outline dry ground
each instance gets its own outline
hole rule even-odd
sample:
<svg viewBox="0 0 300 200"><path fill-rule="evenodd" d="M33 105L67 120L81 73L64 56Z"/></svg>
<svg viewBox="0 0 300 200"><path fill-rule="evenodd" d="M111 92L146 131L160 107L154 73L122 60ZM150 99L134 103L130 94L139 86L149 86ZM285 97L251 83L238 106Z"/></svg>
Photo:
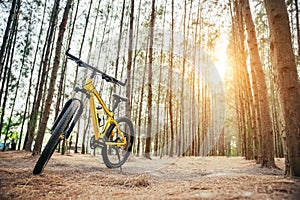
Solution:
<svg viewBox="0 0 300 200"><path fill-rule="evenodd" d="M29 153L21 151L10 151L6 152L0 152L0 199L121 199L300 199L300 179L296 179L284 178L282 170L267 169L261 168L252 161L248 161L240 157L202 157L168 158L148 160L141 158L131 157L129 161L124 165L122 171L119 169L107 169L103 163L100 156L96 157L88 155L78 155L72 154L68 156L54 155L41 175L36 176L32 175L32 169L38 157L34 157ZM277 165L283 168L283 159L276 159Z"/></svg>

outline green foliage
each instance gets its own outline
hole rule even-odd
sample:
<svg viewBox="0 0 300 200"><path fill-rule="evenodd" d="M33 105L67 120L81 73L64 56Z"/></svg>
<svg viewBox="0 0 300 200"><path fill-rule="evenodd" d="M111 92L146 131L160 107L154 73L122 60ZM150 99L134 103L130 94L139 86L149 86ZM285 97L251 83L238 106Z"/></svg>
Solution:
<svg viewBox="0 0 300 200"><path fill-rule="evenodd" d="M19 134L16 130L18 127L22 122L22 117L19 113L12 117L10 124L9 123L9 119L7 116L5 119L3 125L1 129L1 135L5 135L6 132L9 127L8 134L8 138L12 139L10 140L18 139L19 135Z"/></svg>
<svg viewBox="0 0 300 200"><path fill-rule="evenodd" d="M19 138L19 132L15 130L9 130L8 135L8 139L9 137L12 143L16 142Z"/></svg>

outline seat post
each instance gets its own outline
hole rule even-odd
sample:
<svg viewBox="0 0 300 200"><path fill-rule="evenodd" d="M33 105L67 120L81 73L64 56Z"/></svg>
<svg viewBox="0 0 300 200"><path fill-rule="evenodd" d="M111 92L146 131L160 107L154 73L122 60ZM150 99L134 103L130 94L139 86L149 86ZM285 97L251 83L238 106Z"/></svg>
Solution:
<svg viewBox="0 0 300 200"><path fill-rule="evenodd" d="M119 103L121 102L120 99L116 98L114 98L113 105L112 112L114 112L116 108L117 108Z"/></svg>
<svg viewBox="0 0 300 200"><path fill-rule="evenodd" d="M114 99L113 102L113 107L112 112L114 112L117 107L118 107L119 103L123 101L124 102L126 102L128 99L125 97L123 97L117 94L113 94Z"/></svg>

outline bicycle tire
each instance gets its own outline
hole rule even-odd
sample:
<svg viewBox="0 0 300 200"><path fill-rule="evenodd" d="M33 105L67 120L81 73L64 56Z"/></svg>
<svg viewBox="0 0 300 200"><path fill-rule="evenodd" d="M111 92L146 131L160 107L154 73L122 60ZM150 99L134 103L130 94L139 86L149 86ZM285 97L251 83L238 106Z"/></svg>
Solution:
<svg viewBox="0 0 300 200"><path fill-rule="evenodd" d="M68 127L68 126L75 114L80 105L80 101L73 101L68 107L66 111L62 116L57 124L57 125L53 131L51 136L45 147L36 164L33 171L33 174L36 175L40 174L43 170L44 169L55 150L60 140L60 137Z"/></svg>
<svg viewBox="0 0 300 200"><path fill-rule="evenodd" d="M110 156L108 151L110 147L109 145L104 145L104 147L102 149L102 157L105 164L108 168L118 168L122 166L127 160L132 150L132 148L134 141L134 130L133 125L130 119L126 117L121 117L117 119L116 120L119 126L122 131L123 132L121 125L122 123L126 123L124 124L128 125L129 131L129 133L125 132L122 134L124 134L127 139L128 144L125 148L125 152L122 159L120 161L119 154L118 156L119 160L116 162L111 161ZM107 130L105 136L104 141L109 141L109 138L111 138L111 134L114 129L117 126L113 123L112 123ZM119 147L115 146L111 146L114 148L119 148L118 150L122 148L120 147L125 147L123 146Z"/></svg>

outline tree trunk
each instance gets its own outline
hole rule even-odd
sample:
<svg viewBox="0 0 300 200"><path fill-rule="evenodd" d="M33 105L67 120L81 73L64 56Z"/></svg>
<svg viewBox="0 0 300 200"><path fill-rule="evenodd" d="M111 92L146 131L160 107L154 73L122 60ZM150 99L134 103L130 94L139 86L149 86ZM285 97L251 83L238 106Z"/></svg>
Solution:
<svg viewBox="0 0 300 200"><path fill-rule="evenodd" d="M169 156L172 157L173 157L174 151L174 130L173 119L172 100L172 95L173 77L173 57L174 39L174 0L172 0L172 11L171 19L172 17L171 24L171 47L169 55L170 55L169 61L170 59L169 74L169 95L168 99L169 107L170 125L170 132L171 136L170 141L170 149Z"/></svg>
<svg viewBox="0 0 300 200"><path fill-rule="evenodd" d="M59 6L59 0L56 0L53 6L52 12L50 20L49 26L45 43L43 53L39 75L41 74L38 79L38 86L35 93L35 98L29 120L28 125L25 141L26 141L24 148L24 150L29 151L31 151L32 141L33 143L34 134L37 122L38 114L38 112L40 105L43 93L43 88L45 83L46 75L46 71L51 47L51 43L54 32L55 26L55 22L57 18L58 14Z"/></svg>
<svg viewBox="0 0 300 200"><path fill-rule="evenodd" d="M200 79L199 75L200 75L198 71L194 70L193 70L192 74L193 74L192 100L192 107L193 105L192 114L192 128L194 136L193 139L194 152L194 156L199 156L199 140L200 136L199 125L199 119L201 118L198 118L199 114L199 109L195 109L197 108L199 104L197 105L198 98L199 92L197 96L196 95L198 90L197 86L199 86L199 79ZM201 1L199 1L197 7L197 20L195 23L194 21L191 23L195 25L194 38L193 66L195 66L197 61L196 58L200 48L199 45L200 45L198 41L200 40L201 36L198 30L200 26L200 20L198 20L202 17L200 16L201 12Z"/></svg>
<svg viewBox="0 0 300 200"><path fill-rule="evenodd" d="M21 67L19 73L19 74L15 87L15 92L12 105L11 112L10 114L8 123L6 131L6 135L7 135L10 128L11 122L13 115L14 110L17 98L20 84L20 82L22 75L25 64L25 59L28 55L29 53L30 39L30 35L32 23L32 18L31 20L32 14L32 9L30 12L30 16L28 26L25 42L25 44L21 61ZM5 142L6 144L6 141Z"/></svg>
<svg viewBox="0 0 300 200"><path fill-rule="evenodd" d="M138 127L137 144L137 156L139 156L141 149L140 151L141 141L141 134L142 118L143 101L144 93L145 78L146 72L146 66L148 51L148 49L146 49L145 62L145 66L143 71L143 75L141 88L140 97L139 105L138 120ZM147 42L147 47L148 45L148 40Z"/></svg>
<svg viewBox="0 0 300 200"><path fill-rule="evenodd" d="M52 101L55 88L55 84L60 61L61 51L65 29L67 23L69 10L70 10L72 0L68 0L65 8L63 16L62 21L59 27L59 31L57 40L56 44L56 48L53 67L52 69L50 81L49 88L43 115L42 118L39 128L33 152L33 155L38 154L40 153L46 128L47 127L47 123L49 116L50 112L50 108Z"/></svg>
<svg viewBox="0 0 300 200"><path fill-rule="evenodd" d="M21 1L19 0L16 6L14 6L14 13L13 13L15 16L12 22L14 23L10 26L6 28L13 29L6 34L10 34L8 36L4 35L5 38L1 47L1 52L3 47L3 54L4 55L0 55L0 68L4 67L4 72L3 77L1 77L2 73L2 71L0 71L0 81L2 78L2 83L0 91L0 103L2 112L1 113L0 122L0 126L2 129L5 114L6 102L7 102L8 94L10 91L8 87L9 87L11 76L11 71L14 53L15 43L16 45L16 39L18 31L18 20L20 9ZM8 45L6 49L6 44L3 44L7 42L8 42ZM7 90L4 92L5 88ZM4 95L2 99L2 97L3 93ZM6 54L4 52L7 51ZM1 135L0 133L0 137L1 139Z"/></svg>
<svg viewBox="0 0 300 200"><path fill-rule="evenodd" d="M63 61L61 70L61 74L59 82L58 91L56 100L55 111L55 115L54 119L57 119L57 117L60 111L61 106L64 105L64 95L66 83L65 84L66 80L67 73L66 75L67 67L67 58L66 60L64 55L63 57ZM67 48L70 48L73 35L74 31L75 24L77 17L79 3L78 1L77 8L75 14L74 21L70 20L68 26L72 28L69 29L69 32L67 37L68 45L67 43ZM65 148L68 148L68 144L65 143L67 142L64 137L63 141L58 144L57 152L61 152L61 156L65 154ZM74 4L72 4L70 13L69 15L70 19L72 19L73 13L73 8Z"/></svg>
<svg viewBox="0 0 300 200"><path fill-rule="evenodd" d="M42 19L41 21L41 25L40 30L38 37L37 44L34 56L33 62L31 66L32 66L30 73L29 83L27 95L25 108L24 111L23 119L21 127L20 136L19 141L18 150L21 150L21 144L23 132L24 126L26 119L27 110L30 104L31 89L33 77L33 72L34 72L37 55L37 54L39 50L39 46L41 37L43 30L44 19L46 11L47 4L47 0L45 0L45 2ZM23 149L26 143L26 138L28 137L25 137Z"/></svg>
<svg viewBox="0 0 300 200"><path fill-rule="evenodd" d="M287 152L286 153L286 174L292 176L296 176L300 177L300 125L299 121L300 117L300 88L296 65L291 42L291 35L287 10L284 0L264 0L270 29L270 48L274 56L272 60L272 64L275 72L276 79L276 83L279 89L279 99L285 124L285 144Z"/></svg>
<svg viewBox="0 0 300 200"><path fill-rule="evenodd" d="M79 53L79 57L81 57L82 51L83 48L86 35L87 28L89 24L89 21L91 9L93 0L91 0L89 6L90 4L88 11L88 12L85 23L84 30L82 38L82 41L80 47ZM85 152L85 141L87 130L87 128L84 128L83 137L81 152L83 155ZM78 132L76 136L76 141L78 141L79 131L79 125L78 128ZM88 123L86 126L86 119L85 117L83 127L88 126ZM90 116L88 111L86 109L85 114L87 114L87 116ZM84 73L87 73L86 68ZM80 123L77 124L80 125Z"/></svg>
<svg viewBox="0 0 300 200"><path fill-rule="evenodd" d="M248 82L249 80L249 76L247 72L245 46L244 42L245 38L244 33L244 25L241 8L236 0L234 4L233 10L231 10L232 24L233 44L234 64L233 74L235 81L234 80L235 95L235 103L237 119L238 130L237 131L237 155L241 155L245 156L246 138L246 130L247 132L246 126L247 120L246 116L247 111L246 107L247 101L249 101L247 89Z"/></svg>
<svg viewBox="0 0 300 200"><path fill-rule="evenodd" d="M8 42L9 34L11 30L11 25L13 21L13 17L16 13L15 12L16 2L18 1L14 0L13 0L11 6L10 13L7 21L6 28L4 34L2 43L0 51L0 77L1 77L3 69L3 67L5 60L5 54L7 42ZM0 97L0 105L1 103L1 95Z"/></svg>
<svg viewBox="0 0 300 200"><path fill-rule="evenodd" d="M131 7L130 16L129 35L129 39L128 54L127 73L127 79L126 92L126 96L128 99L128 101L126 103L126 116L131 117L132 104L131 103L131 82L132 84L133 80L131 80L131 75L132 71L131 69L132 65L132 61L133 49L132 50L133 42L133 30L134 12L134 0L131 0Z"/></svg>
<svg viewBox="0 0 300 200"><path fill-rule="evenodd" d="M116 67L115 72L115 78L117 78L118 68L119 62L119 58L121 46L122 35L123 31L123 26L125 6L126 0L123 0L122 10L120 24L119 34L117 50L117 56L115 66ZM132 5L133 7L134 9L134 4ZM131 16L133 17L133 12ZM133 19L132 17L132 21L133 23ZM131 34L131 38L132 40L132 36ZM114 85L114 89L115 91L115 87ZM133 49L128 49L131 50ZM133 9L132 11L134 11Z"/></svg>
<svg viewBox="0 0 300 200"><path fill-rule="evenodd" d="M148 74L148 96L147 107L148 109L147 126L146 145L145 148L145 157L149 159L151 159L150 155L151 149L151 144L152 124L152 75L153 55L153 49L154 33L155 13L155 0L152 0L152 9L151 16L150 29L149 40L150 38L149 47L149 55Z"/></svg>
<svg viewBox="0 0 300 200"><path fill-rule="evenodd" d="M2 107L1 117L0 122L0 134L1 136L1 131L5 114L6 103L8 98L9 86L10 80L12 76L11 74L13 59L14 52L16 44L16 39L18 31L18 19L15 19L13 24L12 27L13 29L10 35L11 35L10 38L11 41L9 45L8 46L9 50L8 48L9 53L6 55L11 58L7 58L6 63L4 67L8 69L7 76L6 85L5 87L7 91L5 93L3 102ZM4 150L5 152L6 142L8 138L8 132L6 132L4 140L4 145L3 152ZM19 9L20 7L20 1L18 1ZM11 54L10 53L10 49L11 51L12 49ZM5 77L4 78L5 80Z"/></svg>
<svg viewBox="0 0 300 200"><path fill-rule="evenodd" d="M185 108L184 104L184 84L185 68L186 60L185 58L187 50L187 45L185 41L183 49L183 54L182 73L181 85L180 98L180 123L179 138L178 145L180 148L177 155L180 156L184 156L185 152L185 129L185 122L184 117L185 111L184 113ZM186 36L186 8L187 0L185 0L184 3L184 8L183 27L183 33L184 39Z"/></svg>
<svg viewBox="0 0 300 200"><path fill-rule="evenodd" d="M259 101L261 117L261 122L263 125L261 131L263 141L262 145L262 167L275 167L274 154L274 146L273 137L272 124L268 100L267 88L266 84L265 75L262 66L258 49L257 41L256 36L255 29L252 17L248 0L242 0L242 6L244 19L245 21L248 38L247 42L249 47L250 57L250 64L253 69L255 78L256 77L258 89Z"/></svg>
<svg viewBox="0 0 300 200"><path fill-rule="evenodd" d="M138 52L136 51L138 47L139 41L139 32L141 11L141 4L142 0L139 0L139 5L137 9L138 11L136 19L136 28L135 41L134 54L132 66L132 73L131 80L132 78L131 85L131 89L129 90L133 91L136 86L134 79L135 80L136 65ZM138 130L137 129L138 122L137 124L138 118L137 114L138 115L139 110L137 107L135 110L135 116L131 117L136 120L135 121L134 123L135 125L134 130ZM133 95L131 95L130 103L131 101L132 103L135 96ZM136 102L138 103L139 96L137 96ZM136 145L134 147L135 150L137 150ZM136 153L135 151L134 154Z"/></svg>

